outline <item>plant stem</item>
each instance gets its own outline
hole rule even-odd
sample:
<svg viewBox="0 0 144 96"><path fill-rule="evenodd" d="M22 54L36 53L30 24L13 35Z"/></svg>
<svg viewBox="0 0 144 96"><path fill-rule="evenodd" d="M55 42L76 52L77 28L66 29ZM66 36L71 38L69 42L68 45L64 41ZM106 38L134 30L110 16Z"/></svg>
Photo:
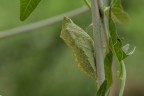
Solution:
<svg viewBox="0 0 144 96"><path fill-rule="evenodd" d="M101 20L99 11L98 2L97 0L91 0L92 11L92 15L93 29L94 44L95 54L96 60L96 64L97 74L96 72L97 78L98 88L99 88L105 79L104 63L103 47L102 41L103 43L102 38L101 25L101 21L99 20Z"/></svg>
<svg viewBox="0 0 144 96"><path fill-rule="evenodd" d="M122 69L122 71L121 84L119 96L123 96L125 86L126 80L126 70L125 66L124 61L121 61Z"/></svg>
<svg viewBox="0 0 144 96"><path fill-rule="evenodd" d="M77 16L86 12L89 10L86 6L79 8L69 12L65 13L62 14L54 17L43 20L33 23L22 26L15 28L3 31L0 31L0 39L4 39L17 35L30 32L34 32L32 31L35 30L45 27L52 25L62 20L63 17L66 16L72 17Z"/></svg>

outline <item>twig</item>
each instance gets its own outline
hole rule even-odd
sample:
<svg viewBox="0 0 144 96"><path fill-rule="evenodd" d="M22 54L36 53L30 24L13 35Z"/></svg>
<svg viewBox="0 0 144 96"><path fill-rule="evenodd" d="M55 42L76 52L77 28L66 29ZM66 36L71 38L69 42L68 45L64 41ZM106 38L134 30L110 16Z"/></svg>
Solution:
<svg viewBox="0 0 144 96"><path fill-rule="evenodd" d="M66 16L72 17L77 16L86 12L89 10L86 6L79 8L69 12L56 16L55 17L49 18L45 20L40 21L33 23L22 26L15 28L3 31L0 32L0 39L4 39L10 37L20 34L24 33L33 32L33 30L36 30L41 28L46 27L50 25L52 25L62 20L63 17Z"/></svg>
<svg viewBox="0 0 144 96"><path fill-rule="evenodd" d="M103 82L105 79L104 63L103 49L102 38L101 26L100 22L101 24L100 18L101 20L100 16L98 4L98 1L96 0L91 0L92 11L92 15L93 29L94 44L95 50L96 64L97 73L97 77L98 87L100 87L100 86Z"/></svg>

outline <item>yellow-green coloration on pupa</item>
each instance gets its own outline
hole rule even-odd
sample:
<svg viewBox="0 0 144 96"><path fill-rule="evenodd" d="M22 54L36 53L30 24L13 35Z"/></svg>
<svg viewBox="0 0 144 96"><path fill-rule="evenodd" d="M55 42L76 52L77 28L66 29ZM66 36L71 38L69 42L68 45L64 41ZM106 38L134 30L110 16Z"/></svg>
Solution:
<svg viewBox="0 0 144 96"><path fill-rule="evenodd" d="M96 71L94 53L94 47L92 38L82 29L72 22L72 20L66 17L64 17L62 26L62 30L60 36L68 46L72 49L75 56L76 60L77 63L79 68L85 73L89 75L91 77L95 79L96 79Z"/></svg>

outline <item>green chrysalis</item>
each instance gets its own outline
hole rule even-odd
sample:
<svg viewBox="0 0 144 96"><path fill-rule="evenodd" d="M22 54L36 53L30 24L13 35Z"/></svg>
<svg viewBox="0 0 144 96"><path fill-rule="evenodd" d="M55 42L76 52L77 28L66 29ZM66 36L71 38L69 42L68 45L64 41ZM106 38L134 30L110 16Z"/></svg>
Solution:
<svg viewBox="0 0 144 96"><path fill-rule="evenodd" d="M77 63L79 68L85 73L89 75L91 77L95 79L96 79L96 67L94 55L94 47L92 38L82 29L78 26L72 22L72 20L66 17L64 17L62 26L62 30L60 36L64 41L72 50L75 56L76 60Z"/></svg>

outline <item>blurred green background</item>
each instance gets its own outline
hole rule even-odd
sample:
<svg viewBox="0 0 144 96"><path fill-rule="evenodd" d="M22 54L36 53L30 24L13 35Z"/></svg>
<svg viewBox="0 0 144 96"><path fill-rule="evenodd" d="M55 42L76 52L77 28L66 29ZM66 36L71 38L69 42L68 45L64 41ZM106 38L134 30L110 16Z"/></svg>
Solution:
<svg viewBox="0 0 144 96"><path fill-rule="evenodd" d="M40 29L33 32L28 33L11 37L0 41L0 94L4 96L94 96L95 92L95 84L93 80L85 75L78 69L76 64L74 60L74 57L71 51L63 42L59 37L61 28L61 22L57 23L57 24ZM144 38L144 13L143 8L144 0L122 0L125 10L130 14L131 20L127 26L118 25L118 31L120 35L125 43L131 43L132 47L136 46L136 52L125 60L127 69L127 81L125 95L123 96L144 96L144 66L143 62L144 58L144 42L143 44ZM84 5L83 0L42 0L39 5L33 13L26 21L22 22L19 19L19 0L0 0L0 31L9 29L48 18L55 16L60 14L80 7ZM85 28L89 25L91 21L91 17L89 12L78 16L73 19L77 24L83 28Z"/></svg>

